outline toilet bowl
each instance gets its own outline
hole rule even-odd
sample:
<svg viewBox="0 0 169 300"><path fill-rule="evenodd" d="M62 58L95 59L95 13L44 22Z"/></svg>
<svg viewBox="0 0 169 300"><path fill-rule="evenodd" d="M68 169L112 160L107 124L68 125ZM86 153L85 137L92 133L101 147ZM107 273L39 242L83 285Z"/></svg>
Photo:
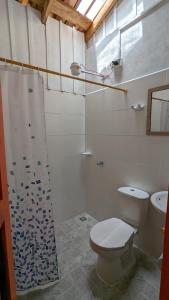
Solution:
<svg viewBox="0 0 169 300"><path fill-rule="evenodd" d="M96 271L99 278L106 283L112 286L116 284L129 274L135 264L135 258L133 244L135 235L139 227L145 219L147 211L148 204L149 194L139 189L131 187L119 187L118 192L126 199L123 199L125 204L121 213L121 218L112 218L99 222L91 228L90 237L90 244L93 251L97 253L98 257L96 268Z"/></svg>
<svg viewBox="0 0 169 300"><path fill-rule="evenodd" d="M136 229L126 223L120 219L116 218L112 218L107 220L97 223L92 229L90 233L90 244L92 249L98 254L98 258L97 262L96 271L99 278L106 283L113 286L117 283L124 277L128 274L133 267L135 263L135 257L133 251L133 241Z"/></svg>

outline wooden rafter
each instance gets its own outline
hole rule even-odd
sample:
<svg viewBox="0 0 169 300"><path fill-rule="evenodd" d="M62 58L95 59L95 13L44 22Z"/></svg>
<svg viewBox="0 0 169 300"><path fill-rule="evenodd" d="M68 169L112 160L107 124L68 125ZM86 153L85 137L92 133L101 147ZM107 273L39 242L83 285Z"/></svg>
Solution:
<svg viewBox="0 0 169 300"><path fill-rule="evenodd" d="M41 11L42 21L45 24L49 15L58 20L62 20L66 24L72 27L75 26L76 29L82 32L85 32L85 39L87 43L96 31L105 18L109 13L115 4L116 4L117 0L106 0L106 1L101 9L98 13L93 22L85 15L83 15L76 10L82 0L18 0L21 4L26 5L29 3L32 7L39 9ZM93 0L86 13L87 13L92 6L96 0Z"/></svg>
<svg viewBox="0 0 169 300"><path fill-rule="evenodd" d="M19 0L19 1L21 4L26 6L29 2L29 0Z"/></svg>
<svg viewBox="0 0 169 300"><path fill-rule="evenodd" d="M45 24L50 13L52 13L51 9L52 10L53 1L55 0L45 0L42 11L41 20L42 18L42 23L43 23Z"/></svg>
<svg viewBox="0 0 169 300"><path fill-rule="evenodd" d="M42 22L45 23L49 14L51 13L56 15L62 19L67 21L74 25L75 26L81 28L85 31L87 31L90 26L92 22L91 20L81 14L69 5L60 0L46 0L45 3L42 15Z"/></svg>
<svg viewBox="0 0 169 300"><path fill-rule="evenodd" d="M42 0L29 0L29 2L28 2L30 5L31 6L34 8L39 10L42 11L44 3L44 1Z"/></svg>
<svg viewBox="0 0 169 300"><path fill-rule="evenodd" d="M85 34L85 38L86 42L88 42L96 31L105 18L109 13L113 7L114 7L117 2L117 0L107 0L93 21L91 25Z"/></svg>
<svg viewBox="0 0 169 300"><path fill-rule="evenodd" d="M63 2L71 6L71 7L75 7L76 4L78 0L63 0ZM67 25L72 27L72 24L71 23L66 21L67 20L63 20L61 21Z"/></svg>
<svg viewBox="0 0 169 300"><path fill-rule="evenodd" d="M64 0L64 2L72 7L75 7L78 1L79 0Z"/></svg>

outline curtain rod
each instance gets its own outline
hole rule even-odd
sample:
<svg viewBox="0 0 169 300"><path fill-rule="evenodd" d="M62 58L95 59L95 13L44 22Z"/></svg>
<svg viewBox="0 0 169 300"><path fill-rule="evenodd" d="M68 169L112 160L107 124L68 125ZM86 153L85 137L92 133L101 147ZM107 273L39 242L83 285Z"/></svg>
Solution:
<svg viewBox="0 0 169 300"><path fill-rule="evenodd" d="M27 64L17 61L8 59L3 57L0 57L0 62L4 62L13 65L20 66L24 68L35 70L46 73L54 75L56 75L67 78L83 82L100 86L107 88L108 88L119 91L126 93L128 92L128 89L125 88L115 87L111 85L106 84L81 78L63 73L58 72L36 66L35 65Z"/></svg>

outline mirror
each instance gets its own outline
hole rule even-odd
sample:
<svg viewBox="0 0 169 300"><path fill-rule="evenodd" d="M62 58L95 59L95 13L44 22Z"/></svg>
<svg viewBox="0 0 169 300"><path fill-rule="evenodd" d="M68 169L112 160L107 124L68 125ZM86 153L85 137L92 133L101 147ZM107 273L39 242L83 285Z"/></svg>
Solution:
<svg viewBox="0 0 169 300"><path fill-rule="evenodd" d="M148 98L147 117L147 134L150 135L169 135L169 85L165 85L160 87L154 88L148 90Z"/></svg>

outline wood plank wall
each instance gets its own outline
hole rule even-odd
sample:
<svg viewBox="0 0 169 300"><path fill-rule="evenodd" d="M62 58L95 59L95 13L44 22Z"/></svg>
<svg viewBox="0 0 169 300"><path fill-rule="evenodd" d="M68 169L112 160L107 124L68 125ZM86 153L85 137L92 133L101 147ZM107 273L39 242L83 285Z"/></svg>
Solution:
<svg viewBox="0 0 169 300"><path fill-rule="evenodd" d="M84 34L73 29L60 22L49 17L46 26L41 23L41 19L40 12L34 9L29 6L25 7L21 5L14 0L0 0L0 55L12 59L22 61L26 63L35 64L47 68L45 67L58 71L65 72L70 74L70 66L71 62L76 61L82 64L85 64L85 51ZM45 74L44 76L46 88L53 90L63 91L73 93L84 94L84 84L79 82L74 83L73 80L50 76L47 79Z"/></svg>

